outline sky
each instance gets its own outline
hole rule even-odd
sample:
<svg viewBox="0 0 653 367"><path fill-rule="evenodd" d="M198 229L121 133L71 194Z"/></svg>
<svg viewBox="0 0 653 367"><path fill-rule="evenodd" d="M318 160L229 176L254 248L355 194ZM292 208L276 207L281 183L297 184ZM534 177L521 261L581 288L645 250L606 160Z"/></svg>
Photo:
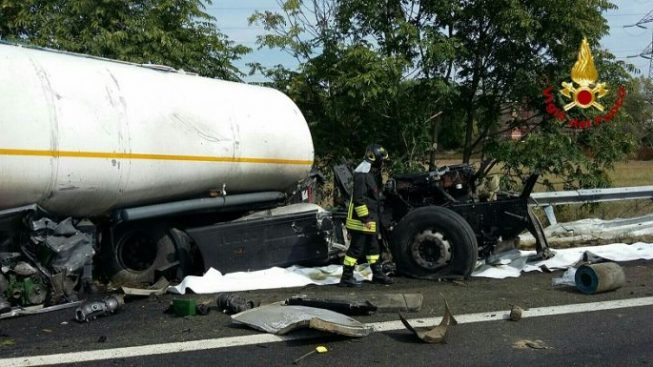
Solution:
<svg viewBox="0 0 653 367"><path fill-rule="evenodd" d="M296 66L297 62L289 55L282 51L275 49L257 49L256 36L265 32L260 26L249 26L247 18L257 10L279 10L276 0L213 0L213 4L207 6L207 12L217 19L218 28L233 41L244 45L253 49L253 51L234 64L246 73L250 70L245 64L256 61L265 66L271 66L281 64L290 67ZM617 58L633 64L640 70L642 75L648 75L649 65L649 60L641 57L628 57L641 53L651 43L653 36L653 22L644 25L646 29L635 27L624 28L625 25L630 25L637 22L653 10L653 0L612 0L619 8L608 11L605 16L610 26L610 34L601 40L601 46L611 51ZM263 80L261 76L251 76L244 79L251 82Z"/></svg>

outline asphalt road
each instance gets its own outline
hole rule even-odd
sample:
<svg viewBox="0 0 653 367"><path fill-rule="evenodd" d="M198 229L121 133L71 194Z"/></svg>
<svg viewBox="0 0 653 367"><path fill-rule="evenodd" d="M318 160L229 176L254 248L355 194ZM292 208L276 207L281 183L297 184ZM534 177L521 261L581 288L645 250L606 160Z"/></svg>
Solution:
<svg viewBox="0 0 653 367"><path fill-rule="evenodd" d="M375 333L362 339L350 339L309 332L310 339L262 343L178 353L155 354L129 358L119 358L74 364L78 366L140 366L169 365L206 366L226 365L241 366L284 366L292 364L292 360L320 345L326 345L331 351L309 357L300 364L314 366L341 366L356 364L389 366L456 365L475 366L538 365L640 366L653 364L653 305L590 312L586 311L568 314L525 318L518 322L500 321L462 323L451 328L446 345L419 344L406 330L400 329ZM118 348L200 340L221 340L232 337L256 338L265 335L242 326L233 325L227 315L213 312L206 316L177 318L164 312L173 296L139 299L128 302L120 313L85 324L73 321L73 309L0 321L0 366L35 362L29 359L8 360L13 358ZM560 276L563 272L530 274L514 279L498 280L474 278L460 283L438 282L399 278L397 284L390 286L367 285L358 292L362 295L375 292L420 293L425 296L421 312L408 314L409 318L440 317L444 311L440 295L445 296L455 315L508 310L512 304L531 309L551 306L639 299L653 296L653 262L632 262L623 264L628 284L616 291L590 296L579 294L573 288L551 288L551 278ZM245 292L247 296L266 303L281 300L295 294L330 295L349 291L331 286ZM393 313L378 313L372 316L356 317L360 322L375 323L398 319ZM545 349L517 348L514 344L526 340L541 340ZM207 298L212 297L194 295L186 297Z"/></svg>

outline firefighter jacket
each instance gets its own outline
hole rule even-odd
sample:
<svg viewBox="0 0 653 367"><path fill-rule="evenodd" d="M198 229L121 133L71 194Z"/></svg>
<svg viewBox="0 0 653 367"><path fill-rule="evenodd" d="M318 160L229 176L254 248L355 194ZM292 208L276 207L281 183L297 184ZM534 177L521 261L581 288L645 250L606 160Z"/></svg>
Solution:
<svg viewBox="0 0 653 367"><path fill-rule="evenodd" d="M372 168L369 162L364 161L354 170L354 181L352 198L349 204L346 222L346 228L350 230L372 234L377 233L379 223L382 195L381 190L380 173L376 172ZM365 223L371 223L370 229L366 227Z"/></svg>

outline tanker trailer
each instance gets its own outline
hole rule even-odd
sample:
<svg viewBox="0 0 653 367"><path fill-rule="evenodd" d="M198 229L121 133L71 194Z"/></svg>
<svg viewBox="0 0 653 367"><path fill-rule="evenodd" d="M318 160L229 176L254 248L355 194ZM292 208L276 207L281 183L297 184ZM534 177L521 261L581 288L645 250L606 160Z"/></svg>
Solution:
<svg viewBox="0 0 653 367"><path fill-rule="evenodd" d="M309 128L297 106L285 95L274 89L201 77L167 68L133 64L80 55L3 43L0 49L0 211L36 204L53 218L90 218L97 227L101 244L102 266L118 281L150 281L156 271L177 264L182 269L190 262L188 227L207 228L196 232L200 237L215 224L230 221L253 209L283 205L289 189L296 188L298 181L307 177L312 167L314 150ZM295 225L293 213L284 226ZM243 249L231 246L229 250L243 253ZM205 238L210 244L217 236Z"/></svg>

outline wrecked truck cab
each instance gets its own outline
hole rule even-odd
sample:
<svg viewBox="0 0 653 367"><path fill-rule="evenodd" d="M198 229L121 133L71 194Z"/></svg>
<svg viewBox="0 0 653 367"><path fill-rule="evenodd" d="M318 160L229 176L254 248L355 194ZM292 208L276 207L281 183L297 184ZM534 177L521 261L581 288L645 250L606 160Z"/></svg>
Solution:
<svg viewBox="0 0 653 367"><path fill-rule="evenodd" d="M384 186L384 199L381 234L397 267L398 272L409 276L426 279L466 278L470 276L478 259L491 255L502 242L509 242L526 229L535 235L538 256L547 258L551 256L541 225L528 207L528 199L539 175L534 174L529 178L520 194L506 193L493 193L480 199L476 182L480 172L475 173L470 164L460 164L437 168L428 172L391 177ZM335 187L339 190L335 204L340 206L340 225L344 220L343 210L349 201L352 185L352 171L345 163L334 166Z"/></svg>

